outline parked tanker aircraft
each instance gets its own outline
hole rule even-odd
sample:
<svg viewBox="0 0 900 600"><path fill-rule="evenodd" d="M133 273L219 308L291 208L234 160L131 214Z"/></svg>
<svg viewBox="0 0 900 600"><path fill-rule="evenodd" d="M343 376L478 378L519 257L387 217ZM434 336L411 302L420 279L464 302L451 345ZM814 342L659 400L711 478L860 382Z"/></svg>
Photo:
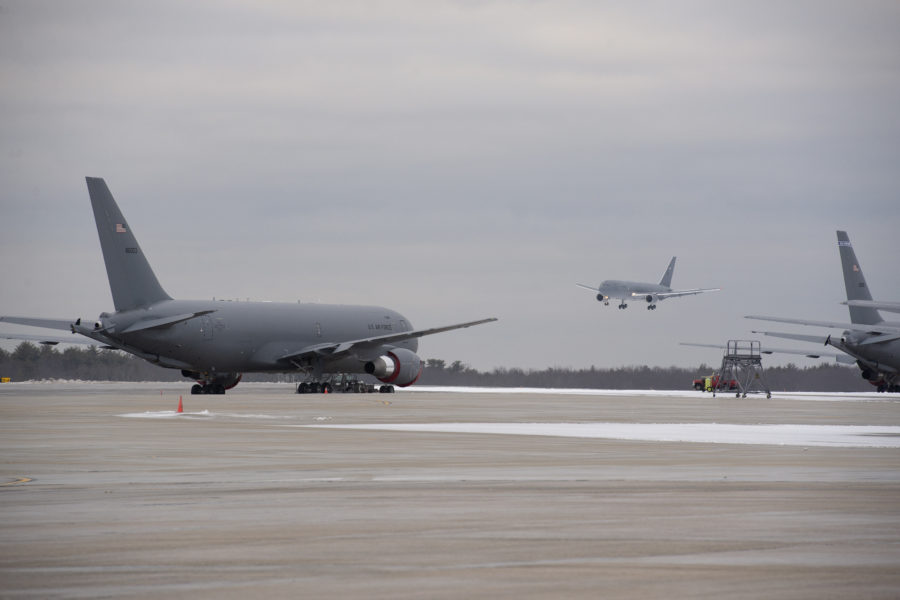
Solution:
<svg viewBox="0 0 900 600"><path fill-rule="evenodd" d="M668 298L718 291L721 288L674 290L670 287L676 260L673 256L662 278L658 284L618 280L605 280L597 287L576 283L577 286L595 292L597 300L609 306L609 300L613 298L621 300L617 308L622 309L628 308L627 300L631 299L636 300L640 299L646 301L648 310L655 310L658 302Z"/></svg>
<svg viewBox="0 0 900 600"><path fill-rule="evenodd" d="M832 346L852 357L861 370L861 375L881 391L895 392L900 391L900 323L884 321L878 310L900 312L900 302L874 302L847 233L843 231L836 231L847 297L845 304L849 306L850 323L760 316L746 316L752 319L844 330L840 337L763 331L753 332L770 336Z"/></svg>
<svg viewBox="0 0 900 600"><path fill-rule="evenodd" d="M304 372L314 377L336 372L372 374L387 386L386 391L415 383L423 369L423 361L415 354L420 337L495 321L489 318L430 329L414 329L407 318L396 311L380 307L287 303L175 300L160 285L133 233L103 179L87 177L87 184L116 312L102 312L96 321L15 317L0 317L2 322L69 331L77 336L48 337L7 334L2 337L33 340L51 344L79 342L126 351L160 366L181 370L183 375L197 381L190 392L222 394L240 381L243 372Z"/></svg>

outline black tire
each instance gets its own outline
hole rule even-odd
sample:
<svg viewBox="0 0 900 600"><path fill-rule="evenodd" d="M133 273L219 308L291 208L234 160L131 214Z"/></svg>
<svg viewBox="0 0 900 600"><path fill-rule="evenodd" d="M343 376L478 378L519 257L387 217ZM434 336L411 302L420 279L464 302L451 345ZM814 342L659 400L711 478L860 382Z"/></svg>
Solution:
<svg viewBox="0 0 900 600"><path fill-rule="evenodd" d="M194 384L191 388L191 394L194 395L198 395L203 393L203 389L201 385L197 384Z"/></svg>

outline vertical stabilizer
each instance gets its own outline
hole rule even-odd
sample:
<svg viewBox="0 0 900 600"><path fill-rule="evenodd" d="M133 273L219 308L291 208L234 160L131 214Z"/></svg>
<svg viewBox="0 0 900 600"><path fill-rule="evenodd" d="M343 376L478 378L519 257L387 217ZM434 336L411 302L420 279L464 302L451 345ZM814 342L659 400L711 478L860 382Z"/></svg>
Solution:
<svg viewBox="0 0 900 600"><path fill-rule="evenodd" d="M144 307L159 301L171 299L162 288L140 248L135 237L103 179L88 177L86 179L115 308L118 311Z"/></svg>
<svg viewBox="0 0 900 600"><path fill-rule="evenodd" d="M673 256L661 280L659 285L671 288L671 283L673 275L676 259L677 258Z"/></svg>
<svg viewBox="0 0 900 600"><path fill-rule="evenodd" d="M873 299L867 285L846 231L837 231L837 238L847 296L847 300L866 300L870 301ZM849 306L850 316L852 324L876 324L884 321L876 309L865 307Z"/></svg>

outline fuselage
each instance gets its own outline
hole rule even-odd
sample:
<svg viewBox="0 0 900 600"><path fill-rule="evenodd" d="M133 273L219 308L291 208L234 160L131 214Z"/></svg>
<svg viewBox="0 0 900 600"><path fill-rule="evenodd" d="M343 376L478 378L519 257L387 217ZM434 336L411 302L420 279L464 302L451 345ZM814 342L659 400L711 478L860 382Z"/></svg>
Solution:
<svg viewBox="0 0 900 600"><path fill-rule="evenodd" d="M598 293L611 298L626 299L630 299L635 295L656 294L670 292L671 288L666 286L645 282L639 282L620 280L604 280L598 288Z"/></svg>
<svg viewBox="0 0 900 600"><path fill-rule="evenodd" d="M410 322L396 311L374 306L185 300L169 300L156 303L147 308L101 315L100 321L102 328L109 337L149 355L158 355L160 365L206 372L277 372L290 370L290 364L282 358L318 344L356 340L413 330ZM127 333L125 329L139 322L205 311L211 312L170 325ZM366 357L358 355L339 360L323 361L324 371L358 372ZM417 351L417 339L395 342L392 346Z"/></svg>
<svg viewBox="0 0 900 600"><path fill-rule="evenodd" d="M830 340L831 345L843 351L864 363L875 369L886 370L896 373L900 372L900 340L896 339L879 342L872 341L884 336L846 330L839 340ZM898 324L885 322L884 325L898 326Z"/></svg>

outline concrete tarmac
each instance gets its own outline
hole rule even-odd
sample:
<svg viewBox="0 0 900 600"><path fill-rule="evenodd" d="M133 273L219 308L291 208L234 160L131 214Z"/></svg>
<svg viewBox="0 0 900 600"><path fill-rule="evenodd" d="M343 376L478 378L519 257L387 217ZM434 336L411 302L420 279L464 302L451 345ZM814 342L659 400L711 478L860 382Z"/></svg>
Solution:
<svg viewBox="0 0 900 600"><path fill-rule="evenodd" d="M735 399L731 396L527 393L509 394L408 391L391 395L296 395L288 385L243 384L224 396L189 396L186 384L56 384L0 384L0 598L322 598L896 598L900 597L900 449L646 441L473 433L433 433L309 427L361 423L697 423L851 425L900 425L900 397L882 395ZM185 414L173 414L182 394Z"/></svg>

